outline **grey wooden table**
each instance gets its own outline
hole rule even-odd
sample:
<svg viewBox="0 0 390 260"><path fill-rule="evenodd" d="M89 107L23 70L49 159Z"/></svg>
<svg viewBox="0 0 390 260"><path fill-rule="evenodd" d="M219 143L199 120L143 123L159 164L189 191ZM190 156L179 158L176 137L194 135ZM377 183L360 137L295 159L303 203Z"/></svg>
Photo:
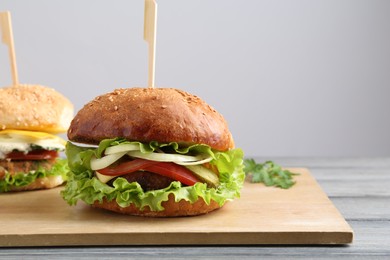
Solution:
<svg viewBox="0 0 390 260"><path fill-rule="evenodd" d="M227 247L217 246L172 246L144 247L140 246L116 247L79 247L33 248L0 248L0 259L45 259L49 258L64 259L74 258L92 259L99 258L110 259L114 258L135 259L155 258L162 259L191 259L228 258L232 259L247 258L274 258L278 259L305 258L351 258L374 259L390 259L390 157L382 158L256 158L259 162L270 159L286 167L307 167L336 206L354 230L354 241L351 245L341 246L231 246Z"/></svg>

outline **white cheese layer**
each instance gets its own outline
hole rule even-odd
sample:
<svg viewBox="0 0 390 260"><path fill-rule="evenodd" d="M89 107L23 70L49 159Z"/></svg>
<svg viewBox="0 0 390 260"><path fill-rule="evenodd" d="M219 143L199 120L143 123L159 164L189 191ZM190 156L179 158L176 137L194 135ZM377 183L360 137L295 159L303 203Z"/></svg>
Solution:
<svg viewBox="0 0 390 260"><path fill-rule="evenodd" d="M95 171L95 174L98 179L103 183L105 183L118 176L109 176L98 173L100 172Z"/></svg>
<svg viewBox="0 0 390 260"><path fill-rule="evenodd" d="M0 159L4 159L7 154L15 150L21 152L27 153L32 150L32 146L39 146L44 149L51 150L56 150L63 151L65 148L65 141L57 136L42 132L27 131L17 130L5 130L0 132Z"/></svg>

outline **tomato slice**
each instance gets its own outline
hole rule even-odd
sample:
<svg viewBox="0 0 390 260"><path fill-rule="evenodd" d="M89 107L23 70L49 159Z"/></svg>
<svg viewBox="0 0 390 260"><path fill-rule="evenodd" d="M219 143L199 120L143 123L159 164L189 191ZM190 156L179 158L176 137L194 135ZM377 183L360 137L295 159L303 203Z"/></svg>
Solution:
<svg viewBox="0 0 390 260"><path fill-rule="evenodd" d="M112 167L107 167L103 169L98 170L99 173L105 175L114 176L118 176L134 172L135 171L147 169L146 168L151 165L159 163L155 161L146 160L142 159L135 159L130 161L124 162L116 166Z"/></svg>
<svg viewBox="0 0 390 260"><path fill-rule="evenodd" d="M193 174L190 170L182 166L169 162L159 162L142 159L135 159L130 161L124 162L116 166L112 167L108 167L101 169L97 171L101 174L111 176L119 176L141 170L147 171L162 175L181 182L182 183L188 185L193 185L199 181Z"/></svg>
<svg viewBox="0 0 390 260"><path fill-rule="evenodd" d="M6 158L13 160L45 160L54 159L58 157L58 152L56 151L46 150L40 149L42 150L35 150L31 151L26 154L22 152L14 151L6 155Z"/></svg>
<svg viewBox="0 0 390 260"><path fill-rule="evenodd" d="M165 176L178 181L184 184L192 186L193 185L197 182L199 182L199 181L193 174L190 170L184 167L171 162L159 162L148 167L145 170Z"/></svg>

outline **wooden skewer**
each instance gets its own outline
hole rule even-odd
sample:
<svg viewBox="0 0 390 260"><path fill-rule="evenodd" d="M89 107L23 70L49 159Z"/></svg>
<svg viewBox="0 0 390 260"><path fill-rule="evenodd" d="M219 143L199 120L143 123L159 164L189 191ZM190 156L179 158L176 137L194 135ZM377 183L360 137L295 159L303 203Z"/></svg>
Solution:
<svg viewBox="0 0 390 260"><path fill-rule="evenodd" d="M9 53L11 68L12 77L13 81L13 85L16 86L19 84L17 68L16 63L16 57L15 53L13 36L11 20L11 15L9 11L5 11L7 12L0 12L0 22L2 34L2 42L7 45L9 49Z"/></svg>
<svg viewBox="0 0 390 260"><path fill-rule="evenodd" d="M154 88L155 74L155 62L156 40L157 15L157 3L153 0L145 0L144 26L144 39L148 44L148 87Z"/></svg>

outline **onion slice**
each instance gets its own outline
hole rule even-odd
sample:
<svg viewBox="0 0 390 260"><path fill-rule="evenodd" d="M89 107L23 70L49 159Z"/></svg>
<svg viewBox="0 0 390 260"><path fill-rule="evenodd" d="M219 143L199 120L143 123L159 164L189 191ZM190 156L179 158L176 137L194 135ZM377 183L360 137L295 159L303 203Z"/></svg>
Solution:
<svg viewBox="0 0 390 260"><path fill-rule="evenodd" d="M106 148L105 153L107 155L122 152L135 151L140 150L139 145L137 144L119 144L121 145L117 145Z"/></svg>
<svg viewBox="0 0 390 260"><path fill-rule="evenodd" d="M76 146L86 148L96 148L100 147L98 145L88 144L81 143L70 141L69 141L70 143Z"/></svg>
<svg viewBox="0 0 390 260"><path fill-rule="evenodd" d="M174 163L178 164L179 165L185 166L198 165L210 162L213 158L210 156L209 156L205 158L203 157L201 157L205 159L201 159L197 161L185 162L181 162L175 161Z"/></svg>
<svg viewBox="0 0 390 260"><path fill-rule="evenodd" d="M183 155L179 154L175 154L155 153L143 153L139 151L131 151L127 153L128 155L136 158L140 158L148 160L156 161L161 162L193 162L202 160L204 157L200 155L196 156Z"/></svg>
<svg viewBox="0 0 390 260"><path fill-rule="evenodd" d="M107 155L101 158L92 157L90 162L91 166L91 169L95 171L101 169L105 168L112 164L122 157L127 153L125 152L121 152L119 153L118 153Z"/></svg>

